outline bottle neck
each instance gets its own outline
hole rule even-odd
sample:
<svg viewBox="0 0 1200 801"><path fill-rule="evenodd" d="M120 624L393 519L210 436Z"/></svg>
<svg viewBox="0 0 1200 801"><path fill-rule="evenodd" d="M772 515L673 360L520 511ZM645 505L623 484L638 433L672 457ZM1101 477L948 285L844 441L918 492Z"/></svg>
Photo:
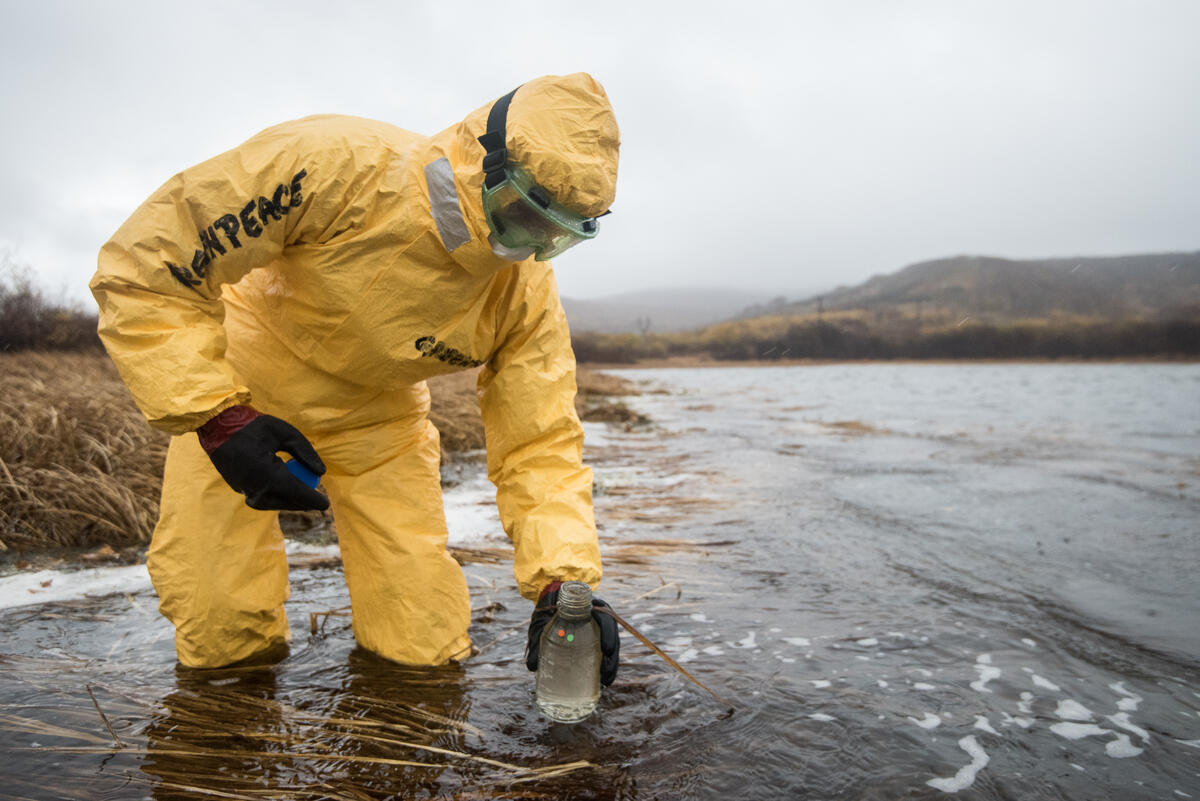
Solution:
<svg viewBox="0 0 1200 801"><path fill-rule="evenodd" d="M589 585L583 582L572 581L563 583L559 590L557 602L558 614L563 618L569 620L578 620L590 617L592 604L592 594Z"/></svg>

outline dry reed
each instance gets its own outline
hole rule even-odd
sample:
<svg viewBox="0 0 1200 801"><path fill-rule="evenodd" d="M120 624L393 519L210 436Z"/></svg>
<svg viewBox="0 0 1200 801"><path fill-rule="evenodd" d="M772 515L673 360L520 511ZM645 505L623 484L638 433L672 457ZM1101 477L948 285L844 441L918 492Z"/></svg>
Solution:
<svg viewBox="0 0 1200 801"><path fill-rule="evenodd" d="M167 436L148 428L108 359L99 353L25 353L0 355L0 549L27 549L107 543L125 545L147 541L157 516L159 487Z"/></svg>
<svg viewBox="0 0 1200 801"><path fill-rule="evenodd" d="M476 786L501 788L599 767L582 759L537 767L473 752L458 743L465 737L482 738L485 732L467 723L403 701L345 692L339 697L339 713L312 711L235 687L203 687L203 691L179 690L161 702L140 698L141 687L96 683L84 686L95 711L88 717L81 697L57 681L42 705L3 704L2 709L53 710L57 724L11 712L0 713L0 730L55 740L22 750L50 753L105 756L119 754L153 759L150 776L130 774L128 778L208 797L258 798L264 791L278 798L310 793L315 797L377 798L378 787L366 795L345 774L337 778L339 786L316 792L306 784L290 786L322 763L384 770L416 768L435 776L448 769L463 771ZM306 769L274 776L280 784L265 791L256 772L226 772L225 765L288 763ZM87 669L62 659L54 673L68 676ZM56 660L14 658L28 667ZM104 691L106 714L91 687ZM171 723L163 728L164 715Z"/></svg>

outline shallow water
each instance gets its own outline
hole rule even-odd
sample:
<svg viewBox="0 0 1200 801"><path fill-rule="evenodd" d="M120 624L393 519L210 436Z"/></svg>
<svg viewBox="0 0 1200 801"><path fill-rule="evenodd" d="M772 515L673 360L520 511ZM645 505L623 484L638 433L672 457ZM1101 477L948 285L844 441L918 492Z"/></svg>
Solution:
<svg viewBox="0 0 1200 801"><path fill-rule="evenodd" d="M274 667L200 674L175 671L170 635L146 588L100 598L12 608L0 613L0 744L7 798L56 798L902 798L1145 799L1200 797L1200 595L1195 577L1200 551L1200 367L1189 365L865 365L855 366L629 371L651 391L630 401L656 422L644 429L589 428L588 455L594 466L607 576L599 594L737 709L732 716L627 635L619 682L602 694L598 714L576 726L549 725L533 706L533 681L520 659L529 604L515 595L508 564L467 564L479 655L457 669L405 670L354 649L346 617L330 617L310 636L309 615L348 603L337 567L293 569L293 649ZM477 533L495 518L478 514L477 475L448 493L448 504L469 505ZM88 692L89 686L126 749L115 749ZM590 764L550 778L530 771L579 760Z"/></svg>

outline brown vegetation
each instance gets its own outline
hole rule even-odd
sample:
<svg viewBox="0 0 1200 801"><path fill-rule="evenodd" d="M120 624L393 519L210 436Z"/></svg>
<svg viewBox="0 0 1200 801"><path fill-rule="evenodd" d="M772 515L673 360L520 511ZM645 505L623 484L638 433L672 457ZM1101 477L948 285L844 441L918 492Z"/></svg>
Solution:
<svg viewBox="0 0 1200 801"><path fill-rule="evenodd" d="M1200 315L1176 318L1107 320L1060 315L1047 318L984 322L943 309L924 309L919 316L895 309L855 310L791 316L771 316L719 324L691 333L647 336L584 334L573 337L579 361L594 364L627 364L684 357L734 361L936 359L1032 359L1195 358L1200 355Z"/></svg>
<svg viewBox="0 0 1200 801"><path fill-rule="evenodd" d="M157 516L159 488L167 436L148 427L106 356L99 353L29 353L0 355L0 549L22 549L107 543L122 545L148 540Z"/></svg>
<svg viewBox="0 0 1200 801"><path fill-rule="evenodd" d="M101 352L56 353L29 351L21 353L0 353L0 551L107 545L119 548L147 543L157 518L160 486L168 436L148 427L106 355ZM463 372L432 381L433 403L431 418L442 433L443 458L485 446L472 372ZM579 376L580 392L577 401L585 417L608 414L622 420L632 413L610 400L613 395L632 392L629 383L584 369ZM320 516L288 515L285 524L297 529L320 524Z"/></svg>

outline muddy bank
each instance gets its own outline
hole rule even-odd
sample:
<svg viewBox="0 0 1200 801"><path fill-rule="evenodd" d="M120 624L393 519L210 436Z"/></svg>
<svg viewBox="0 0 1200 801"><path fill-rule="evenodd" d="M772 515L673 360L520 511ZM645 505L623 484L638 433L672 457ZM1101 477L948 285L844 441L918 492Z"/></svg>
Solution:
<svg viewBox="0 0 1200 801"><path fill-rule="evenodd" d="M481 450L485 447L484 429L479 412L476 388L478 369L438 377L429 381L432 397L430 417L440 432L444 463L461 457L467 452ZM647 420L629 408L620 398L640 394L632 381L590 369L582 368L577 375L578 391L575 403L580 419L590 422L643 423Z"/></svg>

